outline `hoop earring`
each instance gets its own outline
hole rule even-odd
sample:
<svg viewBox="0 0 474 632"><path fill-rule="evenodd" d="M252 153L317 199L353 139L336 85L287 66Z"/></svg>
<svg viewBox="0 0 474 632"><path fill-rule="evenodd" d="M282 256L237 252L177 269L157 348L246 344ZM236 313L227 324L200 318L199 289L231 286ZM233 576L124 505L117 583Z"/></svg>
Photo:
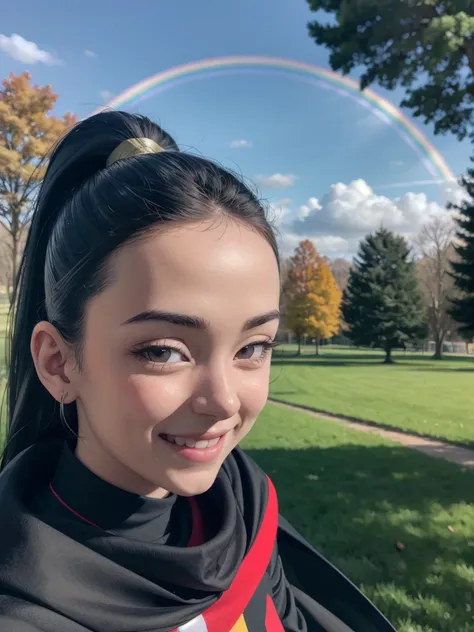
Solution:
<svg viewBox="0 0 474 632"><path fill-rule="evenodd" d="M62 423L77 440L78 438L77 434L72 430L72 429L67 421L65 414L64 405L64 401L67 396L67 393L63 392L61 396L61 398L59 406L59 413L60 419Z"/></svg>

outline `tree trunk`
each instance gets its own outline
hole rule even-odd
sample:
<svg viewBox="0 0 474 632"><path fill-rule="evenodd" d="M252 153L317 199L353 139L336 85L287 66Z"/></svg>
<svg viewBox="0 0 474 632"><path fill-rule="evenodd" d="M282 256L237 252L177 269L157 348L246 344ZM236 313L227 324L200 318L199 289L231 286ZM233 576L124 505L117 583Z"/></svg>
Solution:
<svg viewBox="0 0 474 632"><path fill-rule="evenodd" d="M12 258L12 280L13 286L14 286L16 282L18 262L18 235L14 235L13 237Z"/></svg>
<svg viewBox="0 0 474 632"><path fill-rule="evenodd" d="M8 281L7 293L10 303L12 299L12 292L15 286L18 272L18 260L20 240L21 236L19 218L19 212L15 209L12 214L10 234L11 242L11 250L10 273Z"/></svg>
<svg viewBox="0 0 474 632"><path fill-rule="evenodd" d="M301 335L298 335L297 338L298 347L297 351L297 355L300 356L301 354Z"/></svg>
<svg viewBox="0 0 474 632"><path fill-rule="evenodd" d="M443 346L443 339L439 337L435 337L435 352L433 358L437 360L442 360L443 358L442 352Z"/></svg>
<svg viewBox="0 0 474 632"><path fill-rule="evenodd" d="M11 304L13 299L13 295L11 277L10 273L6 273L6 289L8 300L11 306Z"/></svg>
<svg viewBox="0 0 474 632"><path fill-rule="evenodd" d="M392 349L393 348L389 347L385 349L385 353L386 353L384 361L385 364L394 364L394 361L391 354L392 353Z"/></svg>
<svg viewBox="0 0 474 632"><path fill-rule="evenodd" d="M319 356L319 348L320 342L319 337L316 337L315 340L315 355L318 356Z"/></svg>
<svg viewBox="0 0 474 632"><path fill-rule="evenodd" d="M13 243L12 246L12 256L11 279L11 292L9 288L8 295L11 303L13 291L16 284L17 277L18 271L18 257L19 243L18 234L12 236Z"/></svg>
<svg viewBox="0 0 474 632"><path fill-rule="evenodd" d="M472 40L465 40L464 43L464 47L468 61L468 63L472 71L474 72L474 44Z"/></svg>

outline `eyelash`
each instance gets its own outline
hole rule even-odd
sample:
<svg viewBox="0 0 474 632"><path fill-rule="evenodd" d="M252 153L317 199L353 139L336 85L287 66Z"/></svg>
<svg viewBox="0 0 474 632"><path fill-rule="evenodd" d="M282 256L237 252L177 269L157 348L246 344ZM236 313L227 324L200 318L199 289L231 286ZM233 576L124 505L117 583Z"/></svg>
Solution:
<svg viewBox="0 0 474 632"><path fill-rule="evenodd" d="M255 346L262 346L263 348L261 356L255 360L248 360L257 364L263 364L263 363L274 348L278 347L280 343L276 341L270 341L260 341L254 342L244 346L240 351L248 347Z"/></svg>
<svg viewBox="0 0 474 632"><path fill-rule="evenodd" d="M148 354L161 350L175 351L183 355L183 349L177 345L169 344L165 344L161 345L157 344L150 345L132 350L131 354L139 360L149 364L153 364L159 366L163 369L168 364L154 361L149 359ZM257 364L263 363L274 348L278 347L281 343L274 341L257 341L244 346L240 351L252 346L262 346L263 348L262 354L255 360L251 359L247 361ZM171 363L172 365L176 363Z"/></svg>

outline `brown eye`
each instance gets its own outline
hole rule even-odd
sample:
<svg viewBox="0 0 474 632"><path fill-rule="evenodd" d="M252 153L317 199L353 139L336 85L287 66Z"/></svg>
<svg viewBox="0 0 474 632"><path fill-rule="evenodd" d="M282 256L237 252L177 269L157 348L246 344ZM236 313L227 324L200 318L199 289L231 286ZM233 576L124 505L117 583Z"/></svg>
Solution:
<svg viewBox="0 0 474 632"><path fill-rule="evenodd" d="M151 345L137 350L133 353L148 362L158 364L174 364L189 361L180 350L168 346L158 345Z"/></svg>
<svg viewBox="0 0 474 632"><path fill-rule="evenodd" d="M168 348L162 347L153 347L155 348L150 348L143 351L143 355L148 361L164 363L168 362L173 353L177 353L173 350Z"/></svg>
<svg viewBox="0 0 474 632"><path fill-rule="evenodd" d="M261 359L265 354L268 350L267 345L262 342L260 343L255 343L247 345L241 349L238 353L236 357L241 360L250 360Z"/></svg>

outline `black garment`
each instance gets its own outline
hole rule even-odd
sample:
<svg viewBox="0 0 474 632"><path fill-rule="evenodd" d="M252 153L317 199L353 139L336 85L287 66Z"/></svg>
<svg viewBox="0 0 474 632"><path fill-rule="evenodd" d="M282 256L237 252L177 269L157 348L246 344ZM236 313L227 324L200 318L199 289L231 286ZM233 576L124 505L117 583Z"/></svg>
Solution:
<svg viewBox="0 0 474 632"><path fill-rule="evenodd" d="M65 443L54 476L50 483L33 501L31 509L42 521L69 536L87 545L87 537L82 527L85 521L115 535L151 543L178 546L187 546L192 534L192 513L188 499L171 495L163 499L148 498L128 492L108 483L94 474L78 460L73 451L75 445Z"/></svg>
<svg viewBox="0 0 474 632"><path fill-rule="evenodd" d="M332 632L351 629L355 632L393 632L393 628L361 593L320 556L282 518L278 526L278 512L274 488L260 469L238 448L227 459L210 491L195 499L206 530L206 543L188 547L194 524L189 500L172 496L162 500L145 499L116 488L95 477L59 442L50 442L27 449L12 462L0 476L0 630L15 632L171 632L184 625L187 631L229 632L241 617L248 632ZM338 627L325 608L347 623L351 628Z"/></svg>

